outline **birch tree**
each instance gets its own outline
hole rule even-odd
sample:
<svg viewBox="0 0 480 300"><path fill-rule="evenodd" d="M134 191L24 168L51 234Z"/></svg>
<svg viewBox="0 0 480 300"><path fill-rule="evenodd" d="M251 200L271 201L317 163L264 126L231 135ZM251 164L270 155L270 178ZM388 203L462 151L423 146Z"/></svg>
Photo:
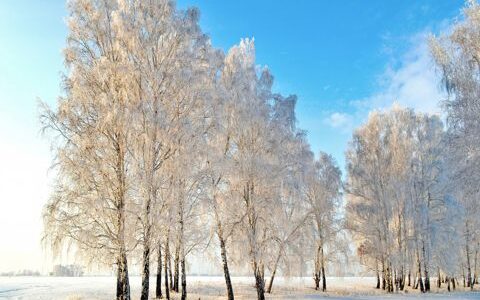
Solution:
<svg viewBox="0 0 480 300"><path fill-rule="evenodd" d="M131 136L132 108L138 105L139 99L135 96L132 76L135 72L119 42L121 28L115 20L115 15L118 8L116 1L69 1L70 16L68 20L69 32L67 46L64 52L65 61L69 71L64 77L65 96L59 99L57 111L53 111L45 106L41 118L44 127L57 136L54 145L58 173L57 186L44 211L47 240L60 247L63 242L73 242L84 255L93 260L100 260L105 263L117 265L117 299L130 299L130 289L128 275L127 253L135 247L130 238L131 229L128 213L132 204L130 167L131 157L129 153Z"/></svg>
<svg viewBox="0 0 480 300"><path fill-rule="evenodd" d="M290 264L295 263L291 258L297 251L298 242L302 237L302 231L308 221L308 209L302 189L305 172L311 162L312 155L304 132L296 128L295 106L297 98L294 94L287 97L278 94L273 96L274 100L273 108L272 123L275 128L277 139L278 163L273 178L276 183L271 187L275 190L274 198L275 204L271 209L271 214L275 216L272 221L272 240L267 257L267 268L270 273L270 277L266 291L271 294L274 280L278 270L283 268L284 274L290 269Z"/></svg>
<svg viewBox="0 0 480 300"><path fill-rule="evenodd" d="M309 210L312 223L312 235L315 237L311 240L315 244L314 251L314 275L315 289L319 290L319 284L322 280L322 291L326 291L326 250L334 241L338 229L336 220L340 203L341 175L341 173L332 156L325 153L321 152L318 159L313 164L307 176L306 189L305 193L309 206Z"/></svg>
<svg viewBox="0 0 480 300"><path fill-rule="evenodd" d="M455 24L451 33L431 39L431 49L437 65L443 76L443 82L448 95L444 103L444 107L447 114L447 124L449 140L450 155L454 158L455 163L452 169L457 187L458 199L465 209L463 234L464 238L464 261L467 271L467 284L472 290L474 284L472 268L472 255L478 251L478 231L472 228L478 219L471 214L476 214L479 208L477 184L469 186L470 179L478 178L480 168L479 149L480 116L479 101L480 90L479 73L480 64L479 51L480 5L475 1L469 1L463 11L464 19Z"/></svg>
<svg viewBox="0 0 480 300"><path fill-rule="evenodd" d="M394 106L390 111L371 114L367 123L356 131L347 156L349 174L347 184L348 197L347 212L348 225L353 232L358 246L357 252L372 269L382 273L382 287L390 292L403 289L405 285L406 268L417 277L415 288L419 285L422 292L430 290L430 270L432 269L433 259L440 252L432 245L437 245L448 229L448 221L445 217L445 211L448 206L448 195L442 180L445 166L443 147L444 133L442 124L438 117L417 113L412 110ZM413 261L406 257L416 257ZM379 279L376 288L380 287Z"/></svg>
<svg viewBox="0 0 480 300"><path fill-rule="evenodd" d="M157 254L156 296L170 298L171 291L180 292L182 300L187 298L187 258L189 253L208 246L207 232L212 228L218 240L228 299L234 299L228 260L249 261L254 276L258 299L265 299L265 272L270 272L269 293L278 269L287 273L302 251L296 242L305 243L306 228L314 222L315 242L321 251L317 258L326 286L324 250L332 243L335 214L340 187L340 173L330 157L322 153L321 162L315 164L304 132L296 127L295 110L296 96L283 97L272 92L273 77L269 70L256 65L254 40L244 39L225 55L213 47L199 25L199 13L197 9L177 10L174 1L73 0L69 2L69 34L64 55L67 68L64 83L65 94L59 100L57 109L53 110L42 104L41 120L44 130L53 136L52 147L56 156L54 164L58 171L55 190L44 209L45 241L59 251L70 245L87 260L117 267L116 299L131 299L127 262L140 264L142 279L140 299L149 299L152 252Z"/></svg>
<svg viewBox="0 0 480 300"><path fill-rule="evenodd" d="M273 78L267 70L262 70L259 77L256 72L254 46L253 40L241 40L239 45L232 48L227 55L224 74L226 85L236 106L232 120L234 130L231 140L234 145L233 161L236 166L235 171L235 177L232 176L230 182L236 198L242 205L238 206L244 216L241 226L241 233L247 241L247 250L254 276L258 299L265 299L264 275L266 242L270 239L268 212L272 200L268 183L271 178L272 161L275 151L272 147L272 140L268 135L272 129L269 125L269 117L271 110L268 102L271 98L270 90Z"/></svg>

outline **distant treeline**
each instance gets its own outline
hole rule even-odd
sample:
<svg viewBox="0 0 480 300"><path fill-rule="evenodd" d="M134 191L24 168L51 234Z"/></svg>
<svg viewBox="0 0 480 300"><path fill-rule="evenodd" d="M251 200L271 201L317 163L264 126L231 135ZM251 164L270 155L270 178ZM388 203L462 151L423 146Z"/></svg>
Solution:
<svg viewBox="0 0 480 300"><path fill-rule="evenodd" d="M0 273L0 276L39 276L41 275L39 271L25 270L21 270L19 271L14 271L4 272Z"/></svg>

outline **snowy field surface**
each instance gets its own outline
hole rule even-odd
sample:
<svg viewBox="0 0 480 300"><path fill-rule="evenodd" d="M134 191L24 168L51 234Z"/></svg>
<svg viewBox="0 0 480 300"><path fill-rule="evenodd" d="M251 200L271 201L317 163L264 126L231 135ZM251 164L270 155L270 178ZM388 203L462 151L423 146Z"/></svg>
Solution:
<svg viewBox="0 0 480 300"><path fill-rule="evenodd" d="M388 295L372 288L375 282L374 278L347 277L349 278L327 278L329 292L323 293L311 288L313 281L309 278L278 278L274 285L272 295L267 295L267 299L373 299L400 299L417 298L437 300L446 299L480 299L480 291L469 292L461 288L449 294L445 289L438 290L435 286L430 294L419 294L417 290L409 290L405 292ZM114 299L115 277L110 277L0 277L0 299L62 299L73 300ZM225 294L223 277L192 276L187 278L188 288L188 299L226 299ZM256 294L253 285L253 279L248 277L234 277L233 282L236 299L255 299ZM139 299L141 278L133 275L130 279L132 294L132 299ZM151 279L151 293L153 298L155 279ZM172 293L172 299L179 299L179 295Z"/></svg>

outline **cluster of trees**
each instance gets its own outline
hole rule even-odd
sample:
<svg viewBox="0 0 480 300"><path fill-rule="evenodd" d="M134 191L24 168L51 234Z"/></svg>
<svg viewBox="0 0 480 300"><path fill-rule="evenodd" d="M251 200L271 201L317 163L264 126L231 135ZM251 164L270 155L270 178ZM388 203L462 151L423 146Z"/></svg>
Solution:
<svg viewBox="0 0 480 300"><path fill-rule="evenodd" d="M76 264L64 265L58 264L54 266L53 271L49 274L52 276L73 277L79 277L83 276L84 271L82 266Z"/></svg>
<svg viewBox="0 0 480 300"><path fill-rule="evenodd" d="M7 277L16 276L39 276L41 275L39 271L35 271L26 269L22 270L21 270L14 272L15 271L4 272L0 273L0 276L9 276Z"/></svg>
<svg viewBox="0 0 480 300"><path fill-rule="evenodd" d="M464 11L465 20L455 25L451 33L431 40L432 53L441 72L448 96L444 103L446 122L445 127L439 117L417 113L412 110L395 106L389 111L371 113L366 123L355 131L347 152L347 180L345 184L347 202L346 207L347 227L351 230L361 262L377 272L377 288L381 287L389 292L404 289L405 285L419 287L422 292L430 290L430 277L437 276L436 284L439 288L444 281L449 286L458 284L457 278L463 278L463 285L472 288L478 281L478 253L480 249L479 187L480 169L480 61L479 57L480 25L480 6L474 1L468 3Z"/></svg>
<svg viewBox="0 0 480 300"><path fill-rule="evenodd" d="M472 289L478 280L477 260L480 247L479 189L480 167L480 6L472 1L465 9L465 20L455 26L449 35L431 39L432 53L443 76L448 98L444 103L446 124L438 117L395 106L390 110L372 112L365 124L355 130L346 153L347 167L346 183L342 184L340 171L331 155L321 153L315 158L307 142L305 133L296 127L295 110L296 96L285 97L272 91L273 77L269 69L256 66L253 40L245 39L225 53L213 47L198 23L199 13L196 9L178 10L173 1L73 0L68 2L69 32L64 56L68 71L64 77L64 93L54 110L42 103L40 117L44 130L51 135L57 173L54 191L44 209L45 241L58 253L71 245L86 261L115 266L117 273L116 299L130 299L129 266L140 266L142 277L141 299L149 299L151 264L156 266L155 296L169 299L172 291L187 297L187 256L195 251L214 248L223 268L228 299L235 299L229 269L249 267L254 278L258 299L265 299L265 292L271 292L276 273L303 275L305 264L313 276L316 289L326 290L326 269L329 261L339 260L349 247L344 229L350 230L360 261L377 274L377 287L391 292L411 285L424 291L430 290L430 278L436 275L438 287L444 282L455 287L459 277ZM346 192L346 206L342 208L342 187Z"/></svg>
<svg viewBox="0 0 480 300"><path fill-rule="evenodd" d="M264 299L265 287L270 293L277 271L292 274L310 264L316 288L326 289L326 263L340 254L339 247L347 248L346 243L339 243L341 226L337 212L341 197L341 174L333 158L322 152L316 161L303 132L295 127L295 96L286 97L272 92L273 77L268 69L256 66L253 40L243 40L226 53L214 48L198 24L199 12L195 9L177 10L173 1L73 0L68 2L68 38L64 56L68 71L64 77L64 95L60 97L55 110L41 103L41 120L44 130L51 135L57 173L54 190L44 209L45 241L60 253L68 246L87 261L115 266L117 274L116 299L130 299L129 267L139 264L142 276L141 299L149 299L149 280L152 264L156 264L156 296L170 298L171 291L180 292L183 300L187 295L186 268L188 255L196 250L204 250L213 235L222 263L228 299L235 299L230 276L230 263L239 267L250 266L259 299Z"/></svg>

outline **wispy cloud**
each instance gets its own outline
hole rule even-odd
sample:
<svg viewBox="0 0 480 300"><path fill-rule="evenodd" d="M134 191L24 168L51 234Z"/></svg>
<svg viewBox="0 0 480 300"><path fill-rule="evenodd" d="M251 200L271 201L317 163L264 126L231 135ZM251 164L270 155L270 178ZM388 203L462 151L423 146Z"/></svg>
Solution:
<svg viewBox="0 0 480 300"><path fill-rule="evenodd" d="M439 102L446 97L440 87L440 77L436 70L428 48L426 33L422 33L412 37L412 47L403 55L397 68L391 65L387 66L384 72L378 79L379 82L377 91L367 98L352 101L351 104L360 110L384 109L389 107L395 102L422 112L437 114L441 113Z"/></svg>
<svg viewBox="0 0 480 300"><path fill-rule="evenodd" d="M428 46L426 33L422 32L414 36L410 39L410 46L406 52L400 58L394 59L386 66L384 72L377 77L377 86L373 93L367 97L350 101L345 111L339 111L330 113L328 117L324 119L324 123L333 128L348 128L352 129L366 120L370 111L387 109L395 102L405 107L413 108L418 111L433 114L441 114L441 108L439 104L446 96L442 90L440 84L440 75L436 70Z"/></svg>
<svg viewBox="0 0 480 300"><path fill-rule="evenodd" d="M347 131L347 132L351 130L353 125L353 117L350 115L346 113L337 112L333 112L322 121L327 125L333 128L340 129L342 129L342 131Z"/></svg>

